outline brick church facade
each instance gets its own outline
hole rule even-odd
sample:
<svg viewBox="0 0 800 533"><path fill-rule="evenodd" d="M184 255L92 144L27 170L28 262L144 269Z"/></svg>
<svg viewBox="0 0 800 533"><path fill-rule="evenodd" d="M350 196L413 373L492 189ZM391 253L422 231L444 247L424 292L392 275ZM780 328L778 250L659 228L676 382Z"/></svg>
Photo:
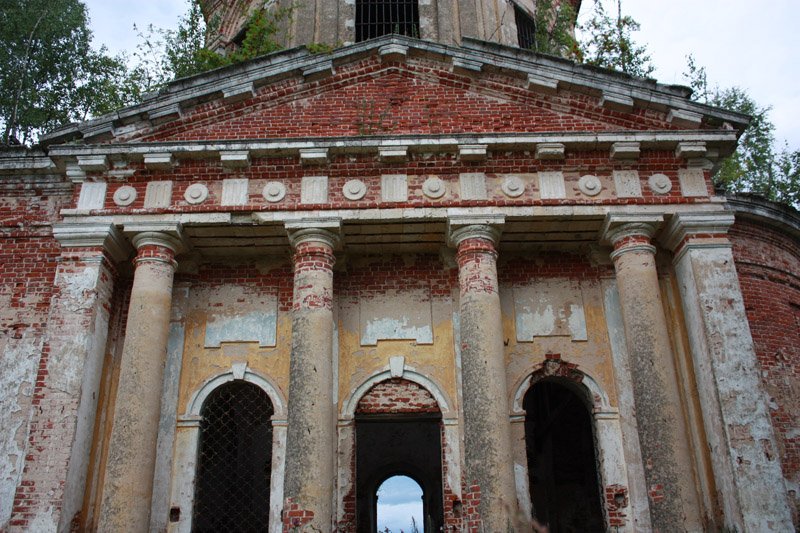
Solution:
<svg viewBox="0 0 800 533"><path fill-rule="evenodd" d="M139 105L52 132L34 149L11 148L0 151L0 474L0 528L4 531L375 531L377 489L391 475L408 475L422 487L426 531L492 532L530 531L532 517L556 531L793 531L798 525L800 471L800 214L754 198L719 196L710 182L715 165L733 152L748 117L691 101L689 91L520 49L532 2L396 2L388 32L372 9L384 2L315 0L298 4L287 23L285 51L171 83ZM212 46L230 50L241 33L247 2L204 1L204 14L221 22ZM316 42L342 46L315 55L302 45Z"/></svg>

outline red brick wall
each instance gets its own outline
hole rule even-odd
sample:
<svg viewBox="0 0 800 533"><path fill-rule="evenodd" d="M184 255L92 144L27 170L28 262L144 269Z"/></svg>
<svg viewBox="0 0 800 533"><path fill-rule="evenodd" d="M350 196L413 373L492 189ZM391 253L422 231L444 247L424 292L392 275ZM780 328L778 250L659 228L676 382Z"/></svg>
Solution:
<svg viewBox="0 0 800 533"><path fill-rule="evenodd" d="M52 294L57 259L60 247L53 238L50 225L71 194L71 186L53 178L42 177L30 178L4 176L0 181L0 386L4 391L0 406L0 426L3 432L3 439L0 443L0 471L2 478L0 488L0 531L8 527L12 508L21 509L35 490L31 482L15 491L22 478L23 464L29 451L28 435L34 408L40 401L38 392L42 383L46 380L46 359L43 355L46 325Z"/></svg>
<svg viewBox="0 0 800 533"><path fill-rule="evenodd" d="M433 134L577 131L669 130L678 128L667 121L666 111L638 108L629 113L610 110L602 107L600 97L564 90L555 95L544 95L529 90L524 80L499 73L482 73L479 79L454 73L450 63L422 58L410 58L405 62L383 62L377 57L370 57L353 63L337 66L333 75L314 81L307 81L301 76L265 85L252 97L239 103L225 104L219 99L198 105L179 119L131 135L140 141L319 137L394 134Z"/></svg>
<svg viewBox="0 0 800 533"><path fill-rule="evenodd" d="M730 233L734 248L735 260L762 378L770 402L770 412L775 429L784 475L796 487L800 482L800 242L766 226L739 218ZM800 500L795 492L793 499L794 524L800 523Z"/></svg>
<svg viewBox="0 0 800 533"><path fill-rule="evenodd" d="M439 408L437 402L427 390L413 382L401 379L392 379L375 384L360 400L356 412L360 414L439 413Z"/></svg>

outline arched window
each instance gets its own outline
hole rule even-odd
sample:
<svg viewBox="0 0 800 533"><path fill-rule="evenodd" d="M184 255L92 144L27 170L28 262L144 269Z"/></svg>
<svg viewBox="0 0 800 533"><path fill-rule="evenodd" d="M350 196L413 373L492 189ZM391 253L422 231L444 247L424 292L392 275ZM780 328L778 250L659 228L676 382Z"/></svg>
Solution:
<svg viewBox="0 0 800 533"><path fill-rule="evenodd" d="M192 527L195 532L225 531L232 532L264 531L268 530L272 444L272 424L273 406L267 394L257 386L243 381L233 381L221 386L210 394L202 406L199 450Z"/></svg>
<svg viewBox="0 0 800 533"><path fill-rule="evenodd" d="M585 401L575 390L576 384L546 379L534 384L525 395L523 406L526 413L525 429L531 501L534 516L539 522L548 526L551 533L578 531L600 531L605 530L599 490L599 483L591 415Z"/></svg>
<svg viewBox="0 0 800 533"><path fill-rule="evenodd" d="M400 34L419 38L419 9L417 0L356 0L356 41L358 42L379 37L388 34Z"/></svg>

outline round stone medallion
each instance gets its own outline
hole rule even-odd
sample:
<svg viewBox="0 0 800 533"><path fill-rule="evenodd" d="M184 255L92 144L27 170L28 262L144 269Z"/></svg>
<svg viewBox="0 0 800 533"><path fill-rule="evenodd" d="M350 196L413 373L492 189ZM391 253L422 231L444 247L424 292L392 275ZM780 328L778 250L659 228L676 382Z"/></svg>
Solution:
<svg viewBox="0 0 800 533"><path fill-rule="evenodd" d="M430 198L434 199L441 198L445 194L446 190L445 184L440 178L436 177L430 177L423 183L422 190L424 195Z"/></svg>
<svg viewBox="0 0 800 533"><path fill-rule="evenodd" d="M514 198L521 196L525 191L525 184L519 177L515 176L510 176L504 180L501 186L503 192L508 196Z"/></svg>
<svg viewBox="0 0 800 533"><path fill-rule="evenodd" d="M343 193L346 198L350 200L360 200L366 195L367 189L366 185L362 181L357 179L347 181L343 188Z"/></svg>
<svg viewBox="0 0 800 533"><path fill-rule="evenodd" d="M184 194L184 198L188 203L193 205L200 204L206 200L208 196L209 192L207 186L201 183L194 183L187 188Z"/></svg>
<svg viewBox="0 0 800 533"><path fill-rule="evenodd" d="M655 174L649 177L648 182L649 187L654 193L661 194L665 194L671 191L672 187L672 183L668 176L661 174Z"/></svg>
<svg viewBox="0 0 800 533"><path fill-rule="evenodd" d="M597 176L591 175L585 175L580 178L578 182L578 187L582 193L588 196L595 196L599 194L602 189L602 185L600 180Z"/></svg>
<svg viewBox="0 0 800 533"><path fill-rule="evenodd" d="M116 190L113 196L113 199L116 205L121 206L128 206L132 204L136 199L137 193L134 187L128 186L122 186Z"/></svg>
<svg viewBox="0 0 800 533"><path fill-rule="evenodd" d="M267 183L264 188L262 193L265 199L269 202L279 202L285 197L286 193L286 188L282 183L273 181Z"/></svg>

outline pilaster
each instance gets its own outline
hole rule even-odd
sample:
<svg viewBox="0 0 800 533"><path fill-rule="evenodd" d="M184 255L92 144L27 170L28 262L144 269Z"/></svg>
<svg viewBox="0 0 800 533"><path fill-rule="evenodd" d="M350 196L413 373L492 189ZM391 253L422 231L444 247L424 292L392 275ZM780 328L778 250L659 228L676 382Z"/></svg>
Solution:
<svg viewBox="0 0 800 533"><path fill-rule="evenodd" d="M53 234L62 246L55 277L55 289L47 322L48 338L40 363L34 395L38 408L31 425L29 440L31 444L21 485L17 492L20 503L15 506L12 522L34 522L40 527L67 531L80 514L84 495L109 323L109 306L116 274L115 263L128 255L129 248L121 234L113 225L72 223L54 225ZM21 494L21 489L35 487L34 491Z"/></svg>
<svg viewBox="0 0 800 533"><path fill-rule="evenodd" d="M711 460L725 523L717 526L744 531L789 531L793 527L783 485L783 480L764 389L758 374L758 365L729 241L726 234L735 219L731 213L674 214L661 237L664 244L675 252L674 262L687 329L706 434L709 441Z"/></svg>

